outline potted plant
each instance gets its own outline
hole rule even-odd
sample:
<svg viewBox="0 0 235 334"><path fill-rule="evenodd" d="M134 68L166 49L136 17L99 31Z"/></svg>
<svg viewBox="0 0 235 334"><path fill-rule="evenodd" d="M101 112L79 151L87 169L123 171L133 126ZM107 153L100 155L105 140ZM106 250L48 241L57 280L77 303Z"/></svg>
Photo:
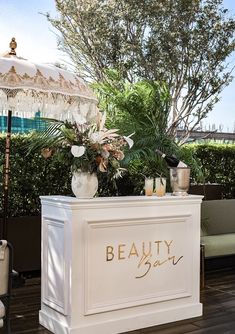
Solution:
<svg viewBox="0 0 235 334"><path fill-rule="evenodd" d="M71 161L72 176L72 189L76 197L90 198L94 196L98 188L98 184L97 173L105 173L110 170L115 177L120 176L123 170L120 165L120 161L124 158L124 148L128 145L132 148L133 142L130 136L120 136L117 129L106 129L105 124L106 114L99 112L95 123L87 123L85 118L78 114L73 114L74 122L48 119L49 126L41 133L35 133L32 135L34 139L28 148L29 152L33 150L41 150L42 155L47 159L56 154L62 163L69 160Z"/></svg>

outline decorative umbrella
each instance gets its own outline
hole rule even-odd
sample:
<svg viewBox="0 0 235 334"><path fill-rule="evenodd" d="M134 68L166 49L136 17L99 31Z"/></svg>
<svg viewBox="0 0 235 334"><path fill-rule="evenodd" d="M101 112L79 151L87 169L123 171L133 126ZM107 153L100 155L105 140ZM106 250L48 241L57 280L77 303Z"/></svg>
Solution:
<svg viewBox="0 0 235 334"><path fill-rule="evenodd" d="M3 214L2 237L7 238L8 195L9 183L10 152L11 124L12 112L17 115L29 118L34 116L39 110L42 117L54 118L63 120L67 119L71 119L73 113L79 113L89 121L96 117L97 113L97 101L93 93L81 78L73 73L52 65L47 65L35 64L16 55L17 43L13 37L10 43L10 52L0 58L0 108L7 116L7 129L5 155L5 160L3 178Z"/></svg>

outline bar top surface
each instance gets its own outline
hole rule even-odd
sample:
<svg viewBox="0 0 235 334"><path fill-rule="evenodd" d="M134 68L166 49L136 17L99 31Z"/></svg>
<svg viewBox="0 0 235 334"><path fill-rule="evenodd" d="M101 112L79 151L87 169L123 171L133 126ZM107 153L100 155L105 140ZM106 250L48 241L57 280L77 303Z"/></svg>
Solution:
<svg viewBox="0 0 235 334"><path fill-rule="evenodd" d="M184 203L189 202L196 202L201 203L203 196L199 195L175 196L170 193L162 197L158 197L154 195L152 196L144 196L146 195L138 196L127 196L105 197L83 198L78 198L74 197L57 195L45 196L40 196L41 202L44 203L58 203L66 205L88 205L106 203L106 204L131 203L138 202L139 204L150 203L178 202Z"/></svg>

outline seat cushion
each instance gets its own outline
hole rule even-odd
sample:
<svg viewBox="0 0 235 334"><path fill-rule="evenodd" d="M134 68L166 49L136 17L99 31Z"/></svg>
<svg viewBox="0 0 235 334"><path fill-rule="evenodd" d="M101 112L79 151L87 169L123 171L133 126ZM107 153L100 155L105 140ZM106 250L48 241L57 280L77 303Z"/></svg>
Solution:
<svg viewBox="0 0 235 334"><path fill-rule="evenodd" d="M222 234L235 233L235 199L231 199L229 200L216 200L206 201L202 202L201 213L201 224L203 235L207 234L208 235L215 235Z"/></svg>
<svg viewBox="0 0 235 334"><path fill-rule="evenodd" d="M1 246L0 247L0 295L6 294L8 290L8 283L9 277L8 279L9 273L9 248L4 245L3 245Z"/></svg>
<svg viewBox="0 0 235 334"><path fill-rule="evenodd" d="M235 233L230 233L228 234L213 235L207 236L202 236L201 239L201 243L205 245L205 256L206 258L211 257L222 256L235 254Z"/></svg>
<svg viewBox="0 0 235 334"><path fill-rule="evenodd" d="M4 317L5 315L5 308L2 302L0 300L0 319Z"/></svg>

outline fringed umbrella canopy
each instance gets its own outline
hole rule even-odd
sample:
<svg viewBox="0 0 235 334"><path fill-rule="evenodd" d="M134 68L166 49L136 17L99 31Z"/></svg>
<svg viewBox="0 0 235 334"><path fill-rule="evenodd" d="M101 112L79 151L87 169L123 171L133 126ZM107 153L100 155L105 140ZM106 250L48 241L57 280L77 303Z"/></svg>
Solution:
<svg viewBox="0 0 235 334"><path fill-rule="evenodd" d="M0 110L5 111L11 109L17 115L29 118L34 117L36 112L40 111L40 116L61 119L70 119L72 112L79 113L89 120L95 117L97 112L96 106L97 102L96 98L90 88L85 84L84 80L77 75L68 71L52 65L48 65L36 64L17 56L15 50L17 46L15 39L13 38L10 44L11 51L2 57L0 57Z"/></svg>
<svg viewBox="0 0 235 334"><path fill-rule="evenodd" d="M25 118L31 118L40 112L40 116L50 118L54 118L62 120L71 119L73 113L80 114L89 122L97 117L97 101L92 92L82 79L75 74L57 67L49 65L41 65L32 63L27 60L17 56L16 51L17 43L13 37L10 43L11 51L2 57L0 57L0 111L7 116L7 132L6 137L5 160L3 178L3 211L2 230L0 227L0 238L7 238L8 197L10 169L10 153L11 123L12 115L19 116Z"/></svg>

